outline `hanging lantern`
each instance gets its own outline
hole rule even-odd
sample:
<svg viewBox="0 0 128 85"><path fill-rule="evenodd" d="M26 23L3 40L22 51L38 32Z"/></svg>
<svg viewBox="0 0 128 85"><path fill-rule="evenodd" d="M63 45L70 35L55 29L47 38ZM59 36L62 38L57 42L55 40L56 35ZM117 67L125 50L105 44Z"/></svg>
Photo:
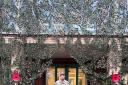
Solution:
<svg viewBox="0 0 128 85"><path fill-rule="evenodd" d="M11 81L20 81L20 75L17 69L13 71L11 79L13 80Z"/></svg>
<svg viewBox="0 0 128 85"><path fill-rule="evenodd" d="M116 84L120 82L121 78L120 74L118 73L116 74L112 74L112 82Z"/></svg>

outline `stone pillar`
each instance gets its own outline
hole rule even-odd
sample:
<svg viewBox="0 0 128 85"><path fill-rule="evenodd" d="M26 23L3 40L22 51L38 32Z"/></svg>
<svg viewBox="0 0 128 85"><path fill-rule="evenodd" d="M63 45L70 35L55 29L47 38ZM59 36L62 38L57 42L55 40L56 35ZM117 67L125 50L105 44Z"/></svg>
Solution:
<svg viewBox="0 0 128 85"><path fill-rule="evenodd" d="M110 39L109 43L110 49L108 56L109 56L108 59L108 65L109 69L108 67L109 73L109 75L112 75L112 73L118 73L120 71L121 61L122 63L121 58L121 54L122 56L121 51L122 53L121 43L119 39L115 38L114 39Z"/></svg>

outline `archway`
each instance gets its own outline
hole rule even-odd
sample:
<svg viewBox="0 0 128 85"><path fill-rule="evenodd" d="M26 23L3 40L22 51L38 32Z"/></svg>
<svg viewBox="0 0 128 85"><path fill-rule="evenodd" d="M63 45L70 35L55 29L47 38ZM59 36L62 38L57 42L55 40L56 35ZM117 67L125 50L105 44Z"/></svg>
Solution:
<svg viewBox="0 0 128 85"><path fill-rule="evenodd" d="M65 79L69 81L71 85L87 85L87 82L86 75L82 70L79 65L76 61L76 60L69 55L71 54L67 52L65 48L65 45L61 45L59 50L57 50L59 51L55 53L52 58L53 63L47 71L46 74L46 79L47 77L46 81L46 85L50 85L55 83L55 81L56 81L60 78L58 77L61 72L64 72L65 74Z"/></svg>

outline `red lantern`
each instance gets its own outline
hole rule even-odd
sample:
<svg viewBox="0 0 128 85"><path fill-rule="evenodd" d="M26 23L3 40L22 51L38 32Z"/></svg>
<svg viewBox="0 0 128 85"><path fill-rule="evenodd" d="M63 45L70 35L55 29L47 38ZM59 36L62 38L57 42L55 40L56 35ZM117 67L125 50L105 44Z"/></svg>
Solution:
<svg viewBox="0 0 128 85"><path fill-rule="evenodd" d="M121 76L118 74L112 74L112 82L115 83L119 83L120 79L121 81Z"/></svg>
<svg viewBox="0 0 128 85"><path fill-rule="evenodd" d="M14 70L13 74L12 72L12 77L11 77L13 81L20 81L20 75L18 71L16 70Z"/></svg>

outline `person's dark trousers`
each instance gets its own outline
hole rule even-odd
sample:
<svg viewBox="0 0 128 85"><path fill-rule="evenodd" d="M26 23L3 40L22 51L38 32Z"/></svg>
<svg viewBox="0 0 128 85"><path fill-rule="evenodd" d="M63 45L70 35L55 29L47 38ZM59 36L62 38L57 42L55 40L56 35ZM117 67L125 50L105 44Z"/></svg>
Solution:
<svg viewBox="0 0 128 85"><path fill-rule="evenodd" d="M87 85L90 85L90 81L88 79L87 81Z"/></svg>

